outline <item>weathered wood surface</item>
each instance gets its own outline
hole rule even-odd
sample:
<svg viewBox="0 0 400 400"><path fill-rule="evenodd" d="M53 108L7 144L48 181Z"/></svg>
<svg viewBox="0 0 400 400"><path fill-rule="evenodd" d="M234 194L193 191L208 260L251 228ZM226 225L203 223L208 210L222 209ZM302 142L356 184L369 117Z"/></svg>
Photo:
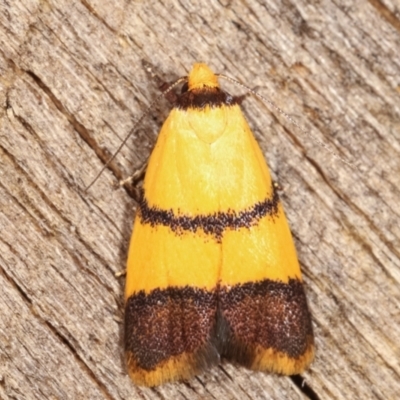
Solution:
<svg viewBox="0 0 400 400"><path fill-rule="evenodd" d="M245 103L246 114L267 157L274 177L285 188L282 196L301 260L317 343L317 359L303 377L320 399L397 399L400 392L400 220L400 20L400 5L394 0L299 2L171 1L20 1L0 2L0 399L302 399L308 397L288 378L255 373L225 363L186 383L172 384L155 389L136 388L127 377L121 352L124 278L115 278L114 273L124 268L135 203L125 190L113 190L113 184L140 166L150 150L169 105L164 102L146 120L119 155L113 170L108 169L88 194L82 192L133 125L133 121L158 93L140 64L145 58L162 70L169 81L186 73L194 61L206 61L216 71L234 76L271 98L317 139L354 165L347 165L272 110L249 98ZM242 90L228 86L231 92L242 94Z"/></svg>

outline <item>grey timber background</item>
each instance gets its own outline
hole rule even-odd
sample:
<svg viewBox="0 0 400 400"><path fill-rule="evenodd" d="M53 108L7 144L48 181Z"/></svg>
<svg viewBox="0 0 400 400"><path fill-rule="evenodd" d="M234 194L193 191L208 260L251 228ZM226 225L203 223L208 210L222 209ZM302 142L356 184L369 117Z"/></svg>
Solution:
<svg viewBox="0 0 400 400"><path fill-rule="evenodd" d="M216 72L225 73L255 88L292 116L308 135L256 99L247 98L243 109L268 161L273 176L283 188L282 198L299 254L315 331L317 350L315 362L302 376L320 399L397 399L400 392L400 218L400 2L392 0L249 1L202 1L0 0L0 399L305 399L313 397L289 378L253 372L225 363L189 381L151 389L135 387L126 374L122 353L123 279L114 275L124 268L136 203L125 189L114 190L115 183L137 169L147 157L170 106L163 100L148 117L89 193L83 191L132 127L135 120L159 92L141 65L142 58L154 64L167 81L186 74L195 61L206 61ZM244 93L241 89L224 83L224 88L237 95ZM330 154L320 141L352 165Z"/></svg>

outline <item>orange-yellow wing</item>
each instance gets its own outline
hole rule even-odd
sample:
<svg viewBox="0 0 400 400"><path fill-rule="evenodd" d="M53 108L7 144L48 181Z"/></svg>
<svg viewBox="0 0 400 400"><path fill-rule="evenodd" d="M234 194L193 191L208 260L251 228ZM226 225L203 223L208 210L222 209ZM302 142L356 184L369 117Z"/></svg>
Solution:
<svg viewBox="0 0 400 400"><path fill-rule="evenodd" d="M146 172L143 198L136 217L129 251L126 286L125 345L129 374L136 383L151 386L189 377L218 362L222 356L255 369L290 374L301 372L313 358L313 338L310 318L302 285L300 269L289 228L263 156L234 98L219 89L216 77L205 64L195 64L188 80L188 91L182 94L162 128Z"/></svg>

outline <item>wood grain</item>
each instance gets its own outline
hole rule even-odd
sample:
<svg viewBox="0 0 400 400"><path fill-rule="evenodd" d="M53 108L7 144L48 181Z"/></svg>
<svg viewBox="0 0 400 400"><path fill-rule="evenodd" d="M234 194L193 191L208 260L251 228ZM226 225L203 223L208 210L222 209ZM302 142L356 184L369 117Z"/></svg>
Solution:
<svg viewBox="0 0 400 400"><path fill-rule="evenodd" d="M312 398L329 399L396 399L400 390L400 218L400 5L393 0L331 1L182 1L14 1L0 3L0 399L301 399ZM149 154L169 104L163 102L152 112L88 194L83 191L158 91L141 66L141 59L149 60L169 81L186 74L195 61L206 61L214 70L237 78L267 96L294 118L307 134L251 97L243 104L249 121L265 153L275 179L284 187L282 197L295 239L303 272L316 335L317 355L312 367L299 380L257 373L225 363L186 383L169 384L155 389L136 388L127 377L122 355L123 279L113 275L124 268L136 202L124 189L113 190L114 183L140 166ZM346 164L326 150L319 141L353 165ZM242 89L224 85L233 94L243 94ZM303 377L311 391L300 385Z"/></svg>

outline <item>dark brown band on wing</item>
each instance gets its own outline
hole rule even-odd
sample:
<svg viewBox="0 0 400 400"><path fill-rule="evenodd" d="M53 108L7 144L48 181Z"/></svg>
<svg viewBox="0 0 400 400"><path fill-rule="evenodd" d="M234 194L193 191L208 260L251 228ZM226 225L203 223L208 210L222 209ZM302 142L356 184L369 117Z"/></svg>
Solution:
<svg viewBox="0 0 400 400"><path fill-rule="evenodd" d="M302 282L293 278L287 283L266 279L258 283L251 282L234 286L229 289L221 287L212 292L193 287L157 289L146 295L143 291L133 295L127 300L125 314L125 349L128 361L136 369L144 371L153 371L160 368L171 359L186 354L190 361L186 371L181 371L180 375L193 375L212 365L218 364L221 356L250 368L261 369L254 363L261 351L268 350L285 355L294 360L299 360L308 353L312 356L314 342L311 321Z"/></svg>
<svg viewBox="0 0 400 400"><path fill-rule="evenodd" d="M176 99L175 107L182 110L192 109L196 109L201 110L208 106L212 108L217 107L224 105L228 106L240 103L239 98L234 97L218 88L214 88L206 87L207 88L195 89L185 92L178 96L177 101Z"/></svg>
<svg viewBox="0 0 400 400"><path fill-rule="evenodd" d="M166 289L156 289L147 295L142 291L129 297L126 304L125 315L125 349L129 359L133 359L132 364L141 369L149 371L159 367L171 358L185 353L192 354L195 365L188 366L195 372L219 362L219 355L211 340L215 327L217 304L217 296L215 292L210 292L197 288L187 286L183 288L170 287Z"/></svg>
<svg viewBox="0 0 400 400"><path fill-rule="evenodd" d="M265 216L275 217L278 212L279 196L276 187L272 184L272 197L260 202L245 210L240 211L230 210L223 212L217 212L213 214L192 216L183 214L177 216L172 209L165 210L155 207L150 208L144 196L140 204L139 211L140 220L142 224L149 224L154 227L160 225L169 227L173 232L180 233L186 231L195 232L201 228L206 234L211 235L218 239L222 238L224 230L229 229L234 230L245 227L249 228L254 225Z"/></svg>
<svg viewBox="0 0 400 400"><path fill-rule="evenodd" d="M219 293L218 336L223 340L218 344L222 355L250 368L256 356L255 352L257 347L269 349L286 354L289 358L298 359L313 347L313 335L311 319L302 282L296 279L291 279L286 283L266 279L260 282L251 282L234 286L230 288L220 288Z"/></svg>

